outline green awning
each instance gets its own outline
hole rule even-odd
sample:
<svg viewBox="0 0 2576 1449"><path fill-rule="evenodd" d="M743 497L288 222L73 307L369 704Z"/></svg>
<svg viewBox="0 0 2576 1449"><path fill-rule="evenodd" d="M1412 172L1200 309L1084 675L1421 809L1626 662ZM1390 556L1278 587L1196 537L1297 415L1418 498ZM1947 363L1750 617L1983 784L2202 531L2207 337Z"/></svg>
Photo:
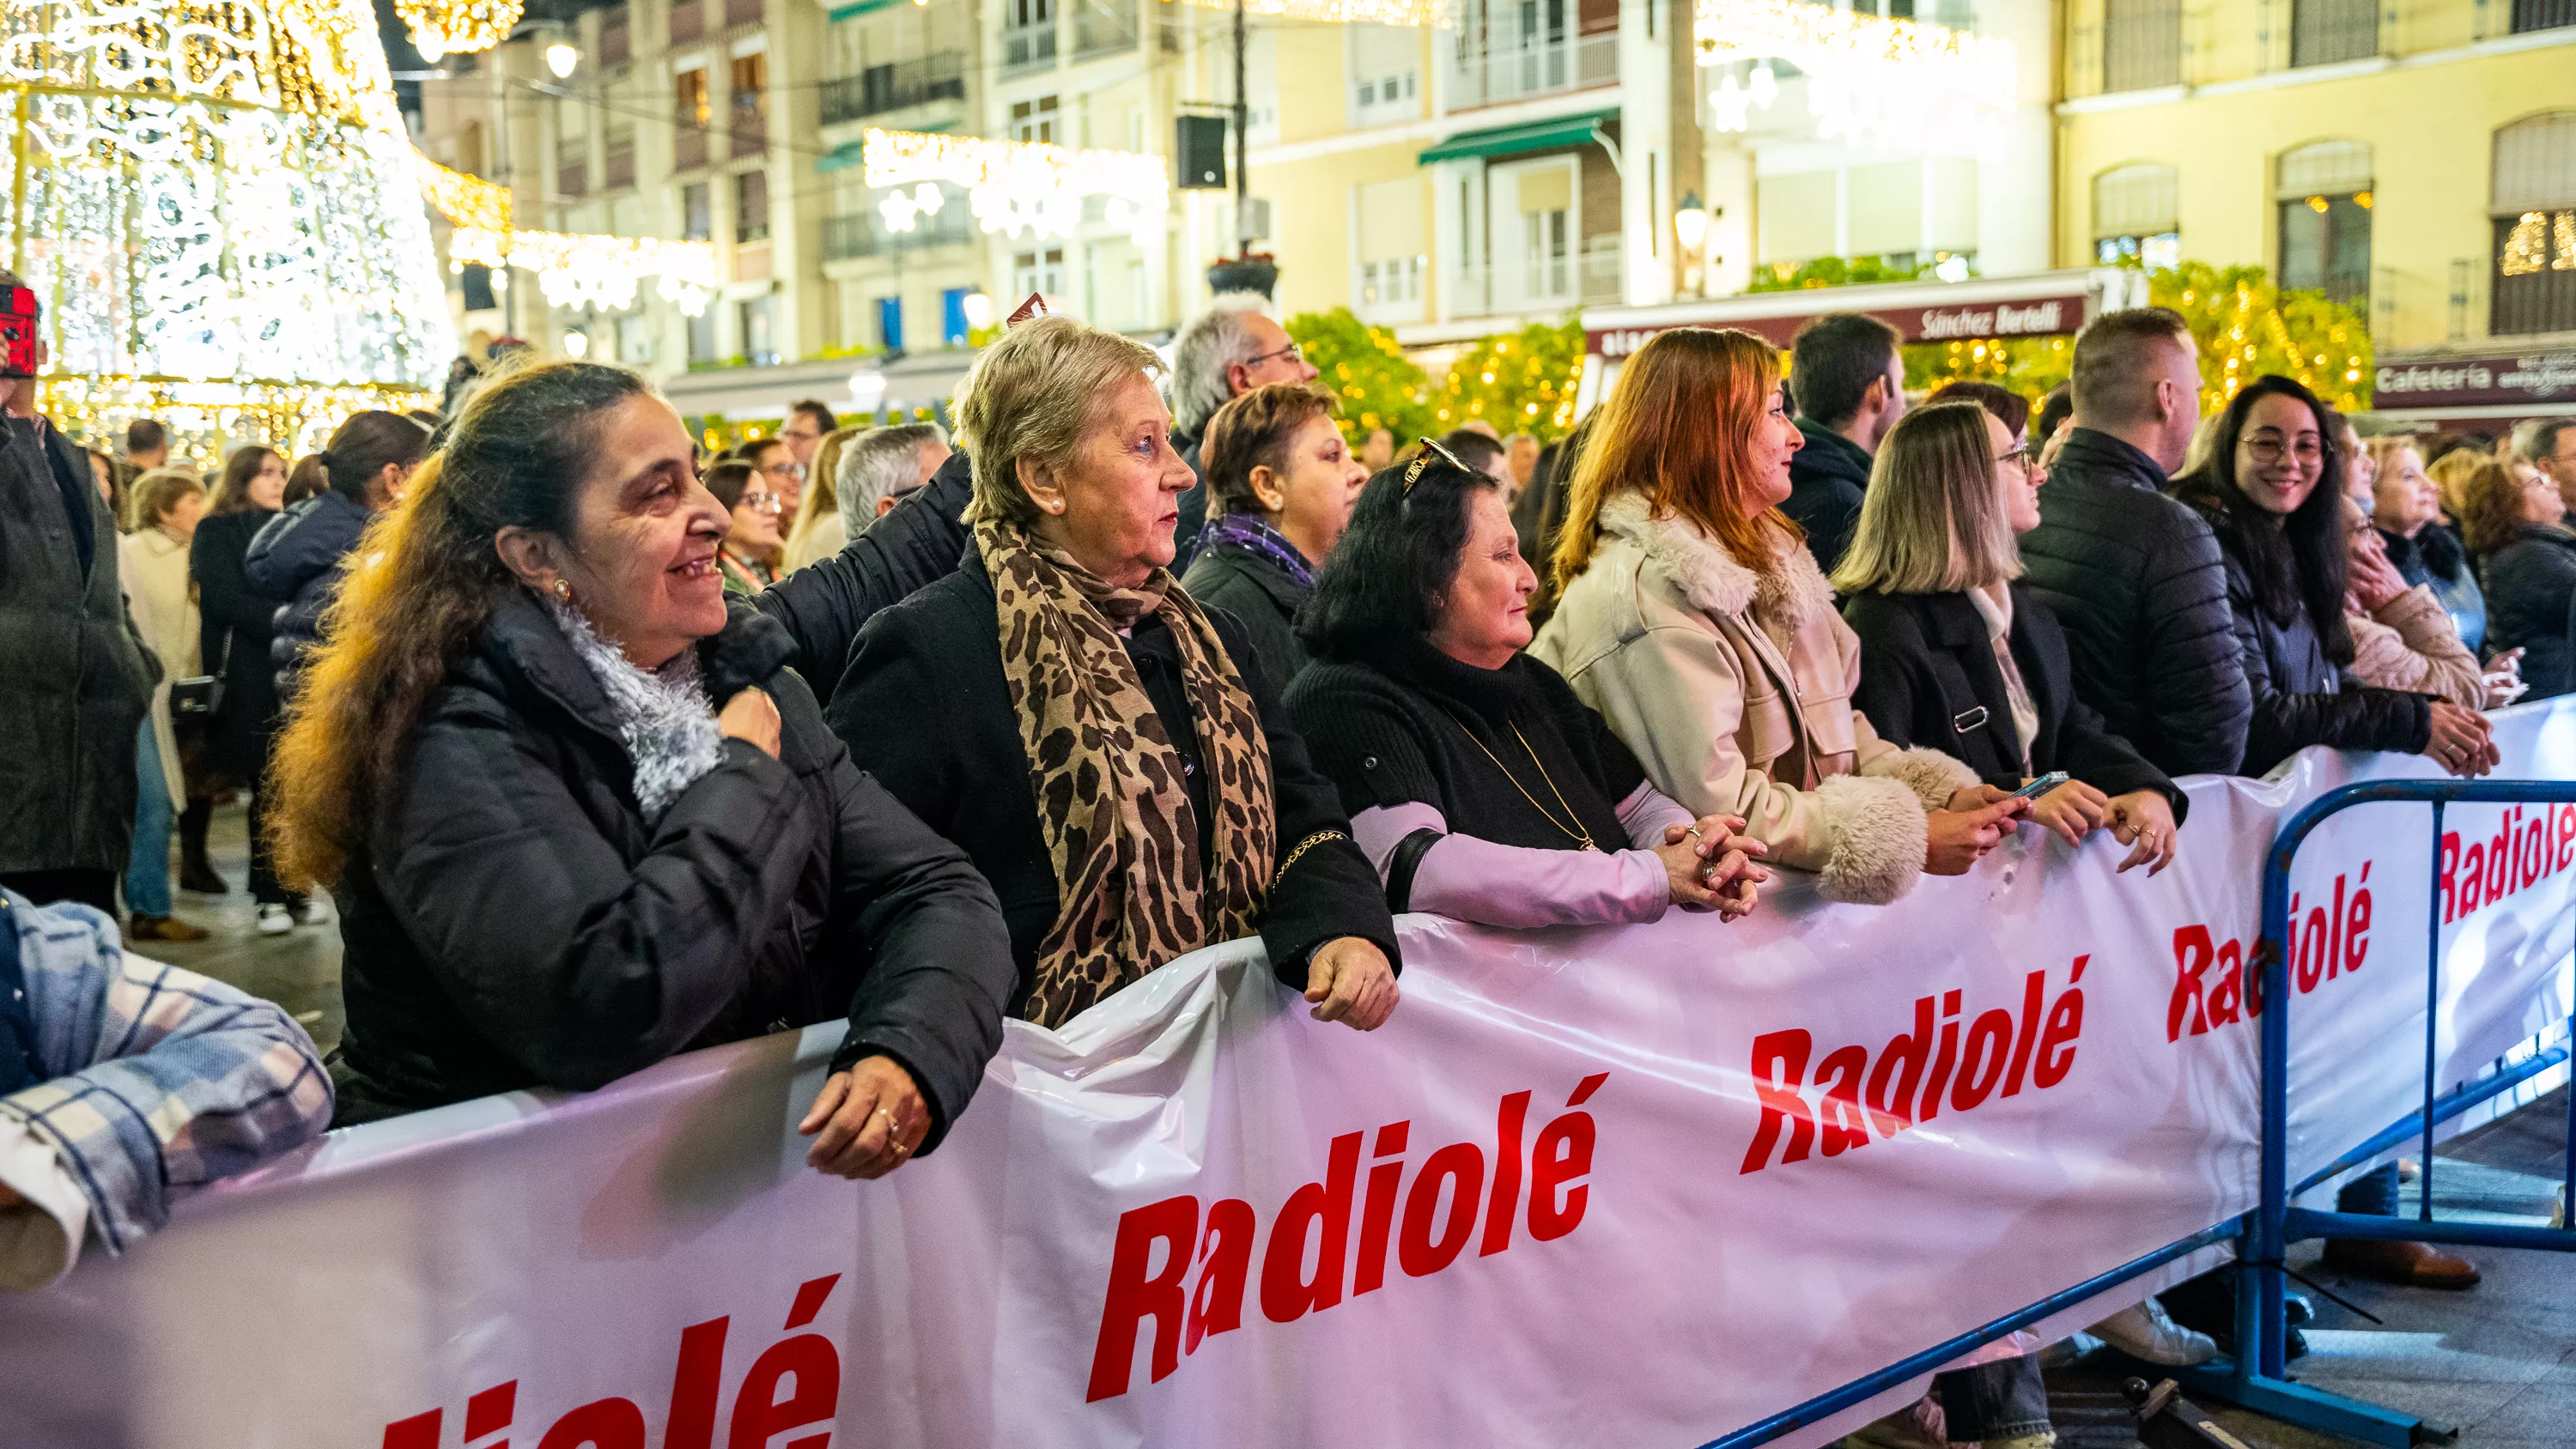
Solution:
<svg viewBox="0 0 2576 1449"><path fill-rule="evenodd" d="M1518 125L1465 132L1442 140L1418 155L1421 165L1441 161L1515 154L1581 144L1592 139L1596 130L1604 123L1619 117L1618 108L1610 109Z"/></svg>
<svg viewBox="0 0 2576 1449"><path fill-rule="evenodd" d="M814 160L814 170L826 173L863 166L863 140L853 140L840 144L833 151ZM921 133L946 133L955 123L951 121L941 121L920 127Z"/></svg>
<svg viewBox="0 0 2576 1449"><path fill-rule="evenodd" d="M897 0L857 0L857 3L844 4L828 9L827 21L836 22L883 9L895 4Z"/></svg>

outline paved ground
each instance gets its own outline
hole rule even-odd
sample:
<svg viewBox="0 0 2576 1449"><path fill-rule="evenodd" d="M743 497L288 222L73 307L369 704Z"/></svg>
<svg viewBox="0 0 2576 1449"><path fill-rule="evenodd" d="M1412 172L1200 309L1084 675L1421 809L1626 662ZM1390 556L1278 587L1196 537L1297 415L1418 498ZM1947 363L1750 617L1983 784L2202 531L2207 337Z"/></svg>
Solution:
<svg viewBox="0 0 2576 1449"><path fill-rule="evenodd" d="M2377 1325L2316 1295L2318 1321L2307 1331L2312 1353L2292 1366L2293 1377L2458 1428L2463 1449L2563 1449L2576 1444L2576 1254L2476 1251L2486 1281L2463 1294L2401 1289L2324 1273L2313 1261L2317 1244L2293 1251L2293 1266L2384 1320ZM177 913L215 931L207 942L185 946L157 943L154 956L212 975L287 1006L327 1050L341 1033L337 924L299 928L283 937L258 937L246 885L247 850L242 811L238 806L218 811L210 847L218 870L235 888L223 897L178 893ZM2501 1220L2546 1224L2565 1153L2564 1091L2447 1145L2435 1162L2435 1202L2444 1215L2492 1214ZM2123 1372L2087 1362L2050 1372L2052 1406L2064 1449L2132 1449L2137 1443L2117 1388ZM2308 1433L2259 1416L2204 1402L2250 1449L2340 1449L2348 1442ZM2415 1210L2412 1183L2402 1211Z"/></svg>

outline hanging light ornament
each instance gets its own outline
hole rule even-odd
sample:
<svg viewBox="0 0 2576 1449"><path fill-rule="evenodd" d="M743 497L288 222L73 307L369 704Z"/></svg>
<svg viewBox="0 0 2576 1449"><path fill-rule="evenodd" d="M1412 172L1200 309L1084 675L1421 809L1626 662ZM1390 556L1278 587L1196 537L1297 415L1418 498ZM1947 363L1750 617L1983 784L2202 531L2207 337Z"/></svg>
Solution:
<svg viewBox="0 0 2576 1449"><path fill-rule="evenodd" d="M1070 235L1081 222L1085 197L1106 197L1104 213L1143 241L1169 210L1169 181L1162 157L1099 149L1071 150L1053 145L869 128L863 135L864 181L870 188L914 188L888 197L879 207L891 230L912 231L916 212L936 212L937 206L922 204L924 184L935 202L937 182L966 189L971 211L984 231L1056 237Z"/></svg>
<svg viewBox="0 0 2576 1449"><path fill-rule="evenodd" d="M522 0L397 0L396 8L415 45L425 59L434 62L447 55L484 51L508 39L523 14Z"/></svg>
<svg viewBox="0 0 2576 1449"><path fill-rule="evenodd" d="M1919 21L1886 19L1857 10L1838 10L1804 0L1696 0L1697 62L1703 69L1755 61L1747 83L1740 84L1730 69L1709 96L1720 131L1748 130L1753 109L1770 110L1780 90L1768 60L1788 60L1807 78L1809 107L1821 137L1904 151L1963 154L1985 149L1996 137L1998 119L2015 105L2018 63L2011 43Z"/></svg>

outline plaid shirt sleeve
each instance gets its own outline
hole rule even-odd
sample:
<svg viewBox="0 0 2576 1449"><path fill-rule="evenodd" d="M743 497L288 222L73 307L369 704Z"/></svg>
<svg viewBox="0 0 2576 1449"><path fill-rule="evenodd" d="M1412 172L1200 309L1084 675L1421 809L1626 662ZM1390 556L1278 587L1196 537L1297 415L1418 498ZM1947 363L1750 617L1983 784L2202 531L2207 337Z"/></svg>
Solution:
<svg viewBox="0 0 2576 1449"><path fill-rule="evenodd" d="M248 1171L324 1131L334 1105L328 1077L312 1040L282 1009L218 982L122 951L115 922L91 908L67 904L35 909L12 895L0 926L15 928L36 1039L36 1067L50 1078L0 1099L0 1112L52 1146L91 1203L93 1236L112 1253L120 1253L165 1222L170 1202L214 1181Z"/></svg>

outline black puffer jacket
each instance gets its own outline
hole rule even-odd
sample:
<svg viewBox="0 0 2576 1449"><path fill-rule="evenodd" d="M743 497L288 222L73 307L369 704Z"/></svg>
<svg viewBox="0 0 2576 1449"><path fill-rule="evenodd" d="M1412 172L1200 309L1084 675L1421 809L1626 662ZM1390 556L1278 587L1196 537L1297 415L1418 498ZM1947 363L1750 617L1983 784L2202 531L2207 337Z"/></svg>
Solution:
<svg viewBox="0 0 2576 1449"><path fill-rule="evenodd" d="M275 610L269 651L276 666L276 697L282 702L292 700L294 678L305 657L319 644L321 617L337 596L344 558L354 550L373 516L364 506L340 493L327 489L268 520L253 537L242 565L243 580L252 591L289 601Z"/></svg>
<svg viewBox="0 0 2576 1449"><path fill-rule="evenodd" d="M2287 619L2275 618L2258 601L2239 524L2205 495L2193 495L2189 502L2211 527L2221 550L2230 608L2253 709L2240 773L2259 777L2304 746L2317 745L2356 750L2420 753L2430 738L2430 696L2366 686L2330 659L2305 606L2294 608Z"/></svg>
<svg viewBox="0 0 2576 1449"><path fill-rule="evenodd" d="M1802 417L1795 422L1806 440L1790 464L1791 493L1780 509L1807 534L1807 546L1823 573L1830 577L1850 545L1872 467L1872 455L1820 422Z"/></svg>
<svg viewBox="0 0 2576 1449"><path fill-rule="evenodd" d="M1229 612L1242 627L1268 677L1286 687L1309 663L1309 655L1294 631L1294 617L1312 588L1296 582L1280 563L1251 548L1229 543L1214 543L1201 549L1181 582L1193 598Z"/></svg>
<svg viewBox="0 0 2576 1449"><path fill-rule="evenodd" d="M909 495L837 553L791 573L757 595L753 605L785 626L797 649L792 662L820 700L830 700L862 626L875 613L957 570L971 536L961 517L972 498L971 462L963 451L953 453L927 484Z"/></svg>
<svg viewBox="0 0 2576 1449"><path fill-rule="evenodd" d="M2487 583L2488 647L2495 650L2523 647L2522 676L2530 685L2529 698L2545 698L2576 691L2576 534L2555 525L2524 525L2520 539L2490 554L2483 562Z"/></svg>
<svg viewBox="0 0 2576 1449"><path fill-rule="evenodd" d="M2041 524L2019 540L2026 587L2056 615L2067 636L2077 695L2102 715L2104 726L2169 775L2235 773L2243 762L2252 704L2217 543L2205 520L2160 491L2167 480L2153 458L2120 438L2080 427L2072 433L2040 495Z"/></svg>
<svg viewBox="0 0 2576 1449"><path fill-rule="evenodd" d="M738 605L723 632L698 647L710 701L755 683L773 697L783 722L777 760L738 739L649 826L632 794L633 765L604 690L549 616L521 590L503 590L481 641L453 668L418 733L403 798L380 819L340 888L347 1023L340 1077L343 1123L539 1084L586 1091L679 1052L848 1014L851 1026L836 1067L881 1051L908 1067L933 1115L925 1152L965 1107L1001 1037L1001 1012L1014 980L1008 938L991 889L964 858L853 766L802 682L784 667L793 647L776 624Z"/></svg>
<svg viewBox="0 0 2576 1449"><path fill-rule="evenodd" d="M201 617L201 660L206 671L223 676L223 693L205 763L222 774L242 783L256 781L265 767L270 737L277 725L279 702L272 650L274 623L282 601L250 588L244 573L248 545L274 514L253 509L204 518L191 542L191 572L198 585Z"/></svg>

